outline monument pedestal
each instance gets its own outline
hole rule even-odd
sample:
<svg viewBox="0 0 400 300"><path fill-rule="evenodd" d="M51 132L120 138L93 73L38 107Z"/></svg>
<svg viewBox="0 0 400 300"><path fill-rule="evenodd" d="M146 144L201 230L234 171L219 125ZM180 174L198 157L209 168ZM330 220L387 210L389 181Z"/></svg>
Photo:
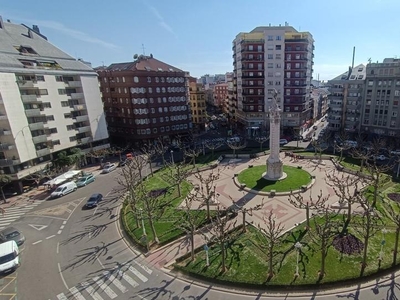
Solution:
<svg viewBox="0 0 400 300"><path fill-rule="evenodd" d="M281 180L287 177L287 174L283 172L283 162L278 158L277 160L272 158L273 157L269 157L267 161L267 172L263 174L263 178L270 181L276 181Z"/></svg>

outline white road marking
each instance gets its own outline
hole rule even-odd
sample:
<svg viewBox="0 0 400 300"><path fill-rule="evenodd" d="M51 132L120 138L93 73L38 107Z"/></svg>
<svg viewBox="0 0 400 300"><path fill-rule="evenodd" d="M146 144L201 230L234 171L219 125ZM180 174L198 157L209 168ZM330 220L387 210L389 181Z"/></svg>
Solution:
<svg viewBox="0 0 400 300"><path fill-rule="evenodd" d="M69 290L69 289L64 278L62 274L60 263L58 263L58 267L59 273L61 277L63 283L67 290Z"/></svg>
<svg viewBox="0 0 400 300"><path fill-rule="evenodd" d="M47 225L40 225L32 224L28 224L29 226L39 231L43 230L45 228L49 226Z"/></svg>
<svg viewBox="0 0 400 300"><path fill-rule="evenodd" d="M124 271L119 270L118 272L118 276L122 277L124 280L128 282L131 286L135 288L139 286L139 284L132 278L130 276L126 275Z"/></svg>
<svg viewBox="0 0 400 300"><path fill-rule="evenodd" d="M67 222L68 221L63 221L64 226Z"/></svg>
<svg viewBox="0 0 400 300"><path fill-rule="evenodd" d="M109 287L104 283L104 279L100 279L99 277L95 277L94 279L93 277L93 281L95 281L104 292L112 299L116 298L117 296L117 294Z"/></svg>
<svg viewBox="0 0 400 300"><path fill-rule="evenodd" d="M64 293L62 293L58 295L57 294L57 298L60 300L68 300Z"/></svg>
<svg viewBox="0 0 400 300"><path fill-rule="evenodd" d="M82 287L86 289L86 290L89 294L95 300L103 300L103 299L95 290L88 282L82 282L81 285Z"/></svg>
<svg viewBox="0 0 400 300"><path fill-rule="evenodd" d="M93 217L96 213L98 208L97 204L96 207L93 213Z"/></svg>
<svg viewBox="0 0 400 300"><path fill-rule="evenodd" d="M64 226L65 225L72 215L74 211L75 211L79 204L81 204L81 202L87 197L83 197L82 199L77 206L74 207L74 208L71 212L66 221L63 222Z"/></svg>
<svg viewBox="0 0 400 300"><path fill-rule="evenodd" d="M42 240L38 240L40 241L37 241L31 244L34 245L35 245L42 242Z"/></svg>
<svg viewBox="0 0 400 300"><path fill-rule="evenodd" d="M57 233L58 235L62 233L62 230L59 230Z"/></svg>
<svg viewBox="0 0 400 300"><path fill-rule="evenodd" d="M123 293L125 293L129 290L111 273L109 272L103 272L103 273L108 279L111 282Z"/></svg>
<svg viewBox="0 0 400 300"><path fill-rule="evenodd" d="M56 253L59 254L59 243L60 245L59 241L57 244Z"/></svg>
<svg viewBox="0 0 400 300"><path fill-rule="evenodd" d="M146 272L150 275L151 273L152 275L152 270L148 267L139 263L140 262L132 261L139 266Z"/></svg>
<svg viewBox="0 0 400 300"><path fill-rule="evenodd" d="M46 237L46 239L50 239L54 237L55 237L55 235L51 235L51 236Z"/></svg>
<svg viewBox="0 0 400 300"><path fill-rule="evenodd" d="M60 229L64 229L64 227L66 226L62 225L61 224Z"/></svg>
<svg viewBox="0 0 400 300"><path fill-rule="evenodd" d="M86 300L79 291L76 287L71 287L69 290L75 298L75 299L80 300Z"/></svg>
<svg viewBox="0 0 400 300"><path fill-rule="evenodd" d="M142 281L145 282L147 282L148 279L143 275L135 268L131 266L129 266L129 270Z"/></svg>

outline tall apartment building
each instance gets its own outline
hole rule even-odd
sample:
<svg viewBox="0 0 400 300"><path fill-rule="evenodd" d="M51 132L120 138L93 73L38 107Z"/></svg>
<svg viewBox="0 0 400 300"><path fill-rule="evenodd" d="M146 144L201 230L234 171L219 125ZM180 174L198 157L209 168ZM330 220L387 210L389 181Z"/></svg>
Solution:
<svg viewBox="0 0 400 300"><path fill-rule="evenodd" d="M289 131L301 131L305 122L311 118L310 92L311 88L314 42L312 35L308 32L299 32L292 27L286 26L274 26L258 27L247 33L239 33L233 41L234 76L236 80L235 96L237 100L237 106L236 119L248 128L252 128L261 126L265 127L269 126L268 112L269 102L272 98L273 88L278 91L278 104L282 109L282 126Z"/></svg>
<svg viewBox="0 0 400 300"><path fill-rule="evenodd" d="M203 130L205 126L206 121L206 96L203 84L197 83L195 78L189 78L189 83L190 105L193 126L198 130Z"/></svg>
<svg viewBox="0 0 400 300"><path fill-rule="evenodd" d="M172 142L175 138L187 135L192 127L192 118L188 104L189 98L189 92L186 72L158 60L150 56L139 55L134 62L114 63L107 67L97 68L110 137L117 143L131 142L137 146L160 139Z"/></svg>
<svg viewBox="0 0 400 300"><path fill-rule="evenodd" d="M366 67L366 74L364 99L363 106L361 110L361 131L366 133L371 137L379 136L400 137L400 59L387 58L381 63L369 63ZM397 146L400 145L396 138Z"/></svg>
<svg viewBox="0 0 400 300"><path fill-rule="evenodd" d="M328 82L330 93L328 97L329 98L328 129L331 131L338 132L345 131L349 136L358 134L361 122L361 113L363 102L365 84L366 74L366 67L362 64L358 65L358 66L351 68L346 72L336 77Z"/></svg>
<svg viewBox="0 0 400 300"><path fill-rule="evenodd" d="M4 21L0 18L0 171L11 176L17 190L22 191L21 179L45 167L52 159L55 152L75 147L79 147L87 151L109 147L107 139L108 135L96 72L92 68L68 55L47 41L46 37L40 33L38 26L33 25L33 30L25 25L19 25Z"/></svg>
<svg viewBox="0 0 400 300"><path fill-rule="evenodd" d="M225 103L228 96L228 83L220 83L213 86L213 95L214 101L213 105L217 107L224 113L226 113L226 105Z"/></svg>

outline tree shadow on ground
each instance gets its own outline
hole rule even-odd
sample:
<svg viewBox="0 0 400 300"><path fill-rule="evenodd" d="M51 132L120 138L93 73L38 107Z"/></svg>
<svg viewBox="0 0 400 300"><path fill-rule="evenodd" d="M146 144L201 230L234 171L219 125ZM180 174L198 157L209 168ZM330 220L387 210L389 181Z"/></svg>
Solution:
<svg viewBox="0 0 400 300"><path fill-rule="evenodd" d="M109 224L114 223L114 221L105 224L97 225L91 225L85 226L83 230L73 233L73 235L68 238L60 243L60 245L66 245L72 242L76 244L84 238L87 237L90 239L94 238L98 236L106 229Z"/></svg>

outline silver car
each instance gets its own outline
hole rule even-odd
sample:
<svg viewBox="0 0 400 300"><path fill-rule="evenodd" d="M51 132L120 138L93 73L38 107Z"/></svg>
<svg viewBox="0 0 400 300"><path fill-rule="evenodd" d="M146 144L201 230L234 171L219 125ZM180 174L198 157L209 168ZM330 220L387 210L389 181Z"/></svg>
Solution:
<svg viewBox="0 0 400 300"><path fill-rule="evenodd" d="M13 240L17 243L18 246L22 245L25 241L25 237L24 236L20 231L13 227L8 227L0 231L0 242L2 243Z"/></svg>
<svg viewBox="0 0 400 300"><path fill-rule="evenodd" d="M117 165L113 163L108 165L107 165L103 168L102 172L103 174L112 172L113 171L117 168Z"/></svg>

